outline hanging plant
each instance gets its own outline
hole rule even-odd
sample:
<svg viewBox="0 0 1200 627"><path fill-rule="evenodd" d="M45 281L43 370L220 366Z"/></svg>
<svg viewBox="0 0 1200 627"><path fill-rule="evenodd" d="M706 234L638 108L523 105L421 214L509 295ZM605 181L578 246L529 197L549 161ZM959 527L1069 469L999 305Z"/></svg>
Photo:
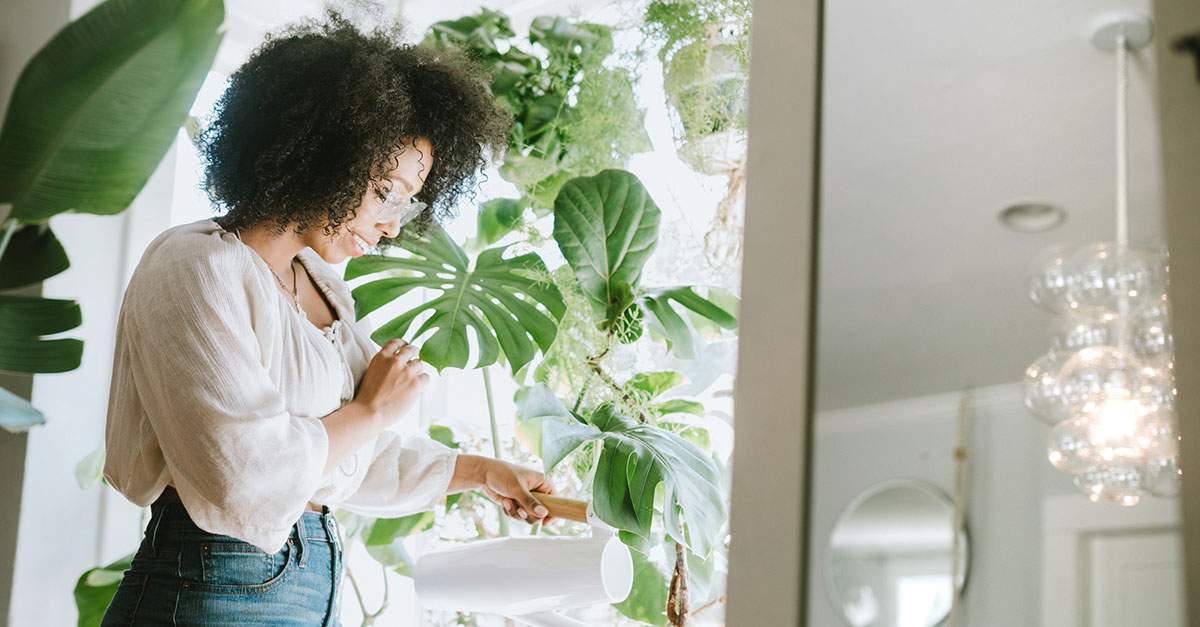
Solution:
<svg viewBox="0 0 1200 627"><path fill-rule="evenodd" d="M643 20L644 48L657 48L657 55L663 65L664 85L668 103L676 119L675 137L679 158L700 173L725 175L728 179L726 196L720 202L705 239L705 251L716 262L735 262L741 259L742 234L741 219L744 200L750 21L750 0L655 0L648 5Z"/></svg>
<svg viewBox="0 0 1200 627"><path fill-rule="evenodd" d="M506 15L485 9L474 15L432 25L423 43L440 48L457 47L481 62L491 75L490 87L497 100L509 110L514 120L508 148L498 169L502 177L519 187L523 197L485 204L479 214L480 245L489 245L517 226L511 211L529 208L542 215L549 212L562 185L570 178L624 165L631 155L652 149L644 124L644 110L638 106L633 90L634 78L630 70L615 63L611 27L560 17L543 16L532 20L526 37L516 36Z"/></svg>

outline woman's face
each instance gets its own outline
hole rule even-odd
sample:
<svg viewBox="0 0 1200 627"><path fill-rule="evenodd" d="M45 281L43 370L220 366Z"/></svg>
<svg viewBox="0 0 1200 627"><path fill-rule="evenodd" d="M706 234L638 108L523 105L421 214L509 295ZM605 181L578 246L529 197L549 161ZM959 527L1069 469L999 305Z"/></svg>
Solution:
<svg viewBox="0 0 1200 627"><path fill-rule="evenodd" d="M391 189L409 197L417 195L420 191L433 163L432 147L430 142L422 137L411 141L402 141L403 150L392 156L397 166L386 174L383 181L369 183L353 218L344 222L332 236L325 235L320 228L310 229L304 238L305 243L331 264L339 263L347 257L358 257L366 253L366 248L376 245L381 237L395 237L403 225L404 216L399 215L379 221L376 215Z"/></svg>

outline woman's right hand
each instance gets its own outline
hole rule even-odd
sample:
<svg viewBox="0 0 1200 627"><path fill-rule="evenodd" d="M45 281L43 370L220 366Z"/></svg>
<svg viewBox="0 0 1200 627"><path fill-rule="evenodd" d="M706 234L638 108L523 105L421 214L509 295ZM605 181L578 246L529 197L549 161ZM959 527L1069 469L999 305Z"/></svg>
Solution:
<svg viewBox="0 0 1200 627"><path fill-rule="evenodd" d="M393 424L414 404L422 389L429 379L429 375L423 372L422 362L416 359L417 349L399 338L387 342L371 360L361 380L356 396L352 402L359 403L372 414L379 417L384 424Z"/></svg>

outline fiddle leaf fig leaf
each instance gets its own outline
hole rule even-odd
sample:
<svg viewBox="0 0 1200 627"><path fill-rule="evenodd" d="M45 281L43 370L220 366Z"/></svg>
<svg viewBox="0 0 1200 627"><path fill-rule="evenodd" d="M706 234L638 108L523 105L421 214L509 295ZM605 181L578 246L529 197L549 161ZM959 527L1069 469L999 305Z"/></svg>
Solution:
<svg viewBox="0 0 1200 627"><path fill-rule="evenodd" d="M427 238L407 238L402 245L414 255L410 257L360 257L348 262L345 279L388 271L392 275L360 285L352 291L358 319L420 287L436 294L380 326L372 336L380 344L401 336L413 340L433 331L420 347L420 359L440 370L447 367L465 368L470 360L469 328L474 332L479 350L474 367L484 367L497 362L503 356L514 375L540 351L548 350L557 333L557 323L566 311L560 291L544 277L548 276L544 263L534 252L505 258L506 247L489 248L480 253L473 266L461 248L441 228L434 228ZM423 314L428 316L413 330L414 325Z"/></svg>
<svg viewBox="0 0 1200 627"><path fill-rule="evenodd" d="M554 237L564 256L578 277L580 287L606 331L613 332L633 303L632 293L636 291L644 265L655 248L661 212L637 177L628 171L609 169L590 177L578 177L565 183L555 200Z"/></svg>

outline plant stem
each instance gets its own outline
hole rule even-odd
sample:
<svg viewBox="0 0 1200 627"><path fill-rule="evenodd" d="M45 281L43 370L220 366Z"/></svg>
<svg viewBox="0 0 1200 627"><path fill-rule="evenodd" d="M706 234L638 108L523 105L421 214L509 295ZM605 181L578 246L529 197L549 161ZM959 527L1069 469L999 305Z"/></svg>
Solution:
<svg viewBox="0 0 1200 627"><path fill-rule="evenodd" d="M3 232L0 236L0 259L2 259L9 243L19 224L18 220L14 218L11 218L5 222L3 228Z"/></svg>
<svg viewBox="0 0 1200 627"><path fill-rule="evenodd" d="M616 382L608 373L604 371L600 363L602 355L588 359L589 367L606 383L611 387L620 395L622 400L632 409L637 407L638 401ZM636 415L641 423L648 423L647 416L639 410Z"/></svg>
<svg viewBox="0 0 1200 627"><path fill-rule="evenodd" d="M711 608L726 601L726 595L722 595L705 604L693 612L690 616L694 617Z"/></svg>
<svg viewBox="0 0 1200 627"><path fill-rule="evenodd" d="M350 583L359 604L363 617L362 627L369 627L374 622L374 617L367 609L356 580L350 567L346 564L344 571Z"/></svg>
<svg viewBox="0 0 1200 627"><path fill-rule="evenodd" d="M675 542L676 559L674 571L670 584L666 611L669 622L674 627L687 627L689 620L688 582L689 576L686 557L686 551L681 543Z"/></svg>
<svg viewBox="0 0 1200 627"><path fill-rule="evenodd" d="M488 367L484 367L482 370L490 423L494 455L496 459L503 460L495 409L490 375ZM510 535L508 520L501 504L497 503L497 507L499 510L499 528L501 536L506 537Z"/></svg>
<svg viewBox="0 0 1200 627"><path fill-rule="evenodd" d="M582 386L571 411L574 412L578 412L587 392L592 380L590 371L586 376Z"/></svg>

